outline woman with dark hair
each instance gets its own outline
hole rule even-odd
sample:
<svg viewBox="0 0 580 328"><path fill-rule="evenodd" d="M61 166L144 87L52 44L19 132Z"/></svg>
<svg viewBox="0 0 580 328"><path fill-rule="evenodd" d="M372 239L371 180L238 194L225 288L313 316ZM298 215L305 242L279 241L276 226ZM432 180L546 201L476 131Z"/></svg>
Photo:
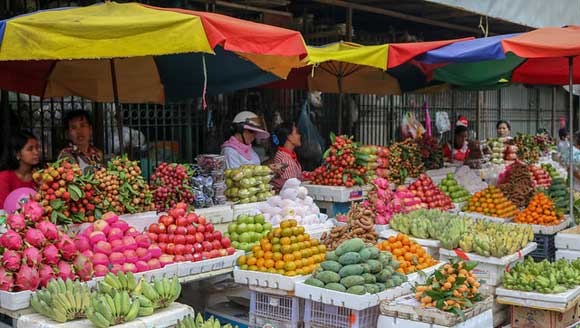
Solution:
<svg viewBox="0 0 580 328"><path fill-rule="evenodd" d="M40 148L37 138L31 133L22 131L11 136L9 142L8 149L5 153L0 174L0 206L3 206L5 199L13 190L25 187L34 188L34 183L32 176L34 167L39 164L40 158Z"/></svg>
<svg viewBox="0 0 580 328"><path fill-rule="evenodd" d="M499 120L496 125L497 137L500 138L510 138L511 128L511 127L508 121L504 120Z"/></svg>
<svg viewBox="0 0 580 328"><path fill-rule="evenodd" d="M282 166L279 170L276 178L271 181L275 189L279 191L287 180L293 178L302 179L302 168L294 151L296 147L301 147L301 137L294 123L286 122L279 125L272 136L272 142L277 149L271 164L279 164Z"/></svg>
<svg viewBox="0 0 580 328"><path fill-rule="evenodd" d="M448 143L443 146L443 153L446 161L451 162L464 162L467 158L469 154L469 150L468 137L469 131L467 127L468 122L466 118L460 117L459 121L456 124L454 131L454 137L452 142Z"/></svg>

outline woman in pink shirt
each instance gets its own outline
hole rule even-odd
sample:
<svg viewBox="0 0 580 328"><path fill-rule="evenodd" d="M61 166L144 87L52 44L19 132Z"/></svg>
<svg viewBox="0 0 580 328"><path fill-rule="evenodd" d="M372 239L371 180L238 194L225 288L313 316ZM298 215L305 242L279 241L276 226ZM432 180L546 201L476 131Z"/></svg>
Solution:
<svg viewBox="0 0 580 328"><path fill-rule="evenodd" d="M293 178L302 179L302 168L293 149L301 146L301 136L297 130L296 126L292 123L287 122L279 125L272 136L273 144L278 148L272 161L273 164L281 164L282 168L280 169L276 178L272 180L272 184L277 191L279 191L288 179Z"/></svg>
<svg viewBox="0 0 580 328"><path fill-rule="evenodd" d="M2 171L0 171L0 207L3 208L5 199L13 190L24 187L34 188L34 183L32 176L34 167L39 164L40 158L40 150L38 141L36 137L30 133L22 131L17 133L10 137L8 150L4 155L2 166Z"/></svg>

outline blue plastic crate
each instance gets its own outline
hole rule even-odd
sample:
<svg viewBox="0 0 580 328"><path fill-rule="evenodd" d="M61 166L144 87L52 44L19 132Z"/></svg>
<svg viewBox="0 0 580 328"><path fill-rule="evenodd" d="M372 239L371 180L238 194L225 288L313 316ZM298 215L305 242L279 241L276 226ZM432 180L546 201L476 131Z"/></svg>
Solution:
<svg viewBox="0 0 580 328"><path fill-rule="evenodd" d="M534 234L534 240L537 244L536 250L529 254L534 260L539 261L546 259L550 261L554 261L555 259L556 248L555 245L555 234L550 235L538 234Z"/></svg>

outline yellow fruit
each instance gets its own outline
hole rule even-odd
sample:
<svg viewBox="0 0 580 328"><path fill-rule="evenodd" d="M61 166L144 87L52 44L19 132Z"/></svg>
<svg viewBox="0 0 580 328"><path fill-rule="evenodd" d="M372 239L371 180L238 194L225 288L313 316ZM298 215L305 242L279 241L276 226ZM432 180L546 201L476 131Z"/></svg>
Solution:
<svg viewBox="0 0 580 328"><path fill-rule="evenodd" d="M277 260L279 261L276 261L275 265L275 269L280 270L282 270L284 268L285 262L281 260Z"/></svg>
<svg viewBox="0 0 580 328"><path fill-rule="evenodd" d="M295 258L293 254L285 254L283 257L283 261L286 262L291 262L295 260Z"/></svg>
<svg viewBox="0 0 580 328"><path fill-rule="evenodd" d="M294 263L295 267L299 269L303 267L302 262L301 260L298 260L294 261Z"/></svg>
<svg viewBox="0 0 580 328"><path fill-rule="evenodd" d="M279 228L275 228L273 231L274 238L275 237L281 237L281 235L282 229L278 227Z"/></svg>
<svg viewBox="0 0 580 328"><path fill-rule="evenodd" d="M264 266L269 269L274 267L275 263L272 259L266 259L264 263Z"/></svg>
<svg viewBox="0 0 580 328"><path fill-rule="evenodd" d="M291 226L291 222L290 224L289 220L284 220L280 222L280 227L281 229L290 228Z"/></svg>
<svg viewBox="0 0 580 328"><path fill-rule="evenodd" d="M261 258L258 259L256 264L259 268L264 267L265 259Z"/></svg>
<svg viewBox="0 0 580 328"><path fill-rule="evenodd" d="M289 245L283 245L281 248L281 253L284 254L288 254L292 252L292 247Z"/></svg>
<svg viewBox="0 0 580 328"><path fill-rule="evenodd" d="M280 244L280 238L276 237L275 237L271 239L271 243L274 245Z"/></svg>
<svg viewBox="0 0 580 328"><path fill-rule="evenodd" d="M283 256L283 254L279 252L275 252L274 254L273 252L273 260L277 261L282 260Z"/></svg>
<svg viewBox="0 0 580 328"><path fill-rule="evenodd" d="M290 245L291 243L291 241L289 237L282 237L280 240L280 244L283 245Z"/></svg>
<svg viewBox="0 0 580 328"><path fill-rule="evenodd" d="M301 227L293 227L292 230L292 234L295 236L301 235L304 232L299 229Z"/></svg>
<svg viewBox="0 0 580 328"><path fill-rule="evenodd" d="M252 266L256 264L257 263L257 259L254 257L249 257L247 260L247 264L250 266Z"/></svg>
<svg viewBox="0 0 580 328"><path fill-rule="evenodd" d="M238 265L241 265L239 266L246 264L247 260L247 257L244 255L243 255L239 257L237 263L238 261Z"/></svg>
<svg viewBox="0 0 580 328"><path fill-rule="evenodd" d="M292 236L292 232L291 228L283 228L281 232L281 236L285 237L289 237Z"/></svg>
<svg viewBox="0 0 580 328"><path fill-rule="evenodd" d="M295 219L292 219L288 220L290 223L290 227L296 227L297 225L297 221Z"/></svg>
<svg viewBox="0 0 580 328"><path fill-rule="evenodd" d="M297 237L293 235L291 236L290 237L291 243L293 244L298 242L297 239Z"/></svg>
<svg viewBox="0 0 580 328"><path fill-rule="evenodd" d="M248 268L248 270L253 271L258 271L258 267L255 265L250 265Z"/></svg>
<svg viewBox="0 0 580 328"><path fill-rule="evenodd" d="M277 252L281 252L281 248L283 247L279 244L275 244L274 246L273 244L272 251L272 252L277 253Z"/></svg>
<svg viewBox="0 0 580 328"><path fill-rule="evenodd" d="M259 245L256 245L252 247L252 252L255 254L262 249L261 248Z"/></svg>
<svg viewBox="0 0 580 328"><path fill-rule="evenodd" d="M288 272L289 271L294 271L296 268L296 264L293 262L286 262L284 266L284 270Z"/></svg>
<svg viewBox="0 0 580 328"><path fill-rule="evenodd" d="M295 260L300 260L302 259L302 255L300 251L295 251L291 254L294 256Z"/></svg>
<svg viewBox="0 0 580 328"><path fill-rule="evenodd" d="M304 242L305 240L304 241L304 236L302 235L298 235L296 238L298 242Z"/></svg>
<svg viewBox="0 0 580 328"><path fill-rule="evenodd" d="M318 240L313 238L314 239L311 239L307 242L310 242L311 246L318 246L319 242Z"/></svg>

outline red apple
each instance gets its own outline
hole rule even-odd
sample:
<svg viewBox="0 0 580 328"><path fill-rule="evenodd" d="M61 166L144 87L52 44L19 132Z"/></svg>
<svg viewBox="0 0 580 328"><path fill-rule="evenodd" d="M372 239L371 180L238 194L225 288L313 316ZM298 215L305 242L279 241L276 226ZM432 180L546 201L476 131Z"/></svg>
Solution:
<svg viewBox="0 0 580 328"><path fill-rule="evenodd" d="M227 256L228 254L227 250L222 248L223 249L219 249L218 251L220 255L220 257Z"/></svg>
<svg viewBox="0 0 580 328"><path fill-rule="evenodd" d="M196 228L192 225L188 225L186 228L187 230L187 234L190 235L195 235L196 231L197 232Z"/></svg>
<svg viewBox="0 0 580 328"><path fill-rule="evenodd" d="M174 223L174 219L170 216L166 215L162 215L159 219L158 222L163 224L167 227L172 224Z"/></svg>
<svg viewBox="0 0 580 328"><path fill-rule="evenodd" d="M196 253L201 253L204 249L202 244L198 242L193 245L194 251Z"/></svg>
<svg viewBox="0 0 580 328"><path fill-rule="evenodd" d="M226 248L230 248L231 244L231 240L227 237L223 237L222 239L221 237L221 243L222 247Z"/></svg>
<svg viewBox="0 0 580 328"><path fill-rule="evenodd" d="M213 231L213 236L214 240L220 240L222 239L222 235L221 231Z"/></svg>
<svg viewBox="0 0 580 328"><path fill-rule="evenodd" d="M213 224L212 223L208 223L206 226L206 231L211 232L215 231L213 230L215 229Z"/></svg>
<svg viewBox="0 0 580 328"><path fill-rule="evenodd" d="M159 248L160 248L163 253L167 252L166 251L167 244L163 242L161 242L157 244Z"/></svg>
<svg viewBox="0 0 580 328"><path fill-rule="evenodd" d="M201 224L197 226L197 232L204 233L206 232L206 226L202 224Z"/></svg>
<svg viewBox="0 0 580 328"><path fill-rule="evenodd" d="M185 246L182 244L178 244L176 245L175 246L175 250L174 248L175 255L183 255L185 252Z"/></svg>
<svg viewBox="0 0 580 328"><path fill-rule="evenodd" d="M214 249L215 250L212 250L208 253L210 253L210 257L213 258L221 257L219 256L221 255L220 252L218 250Z"/></svg>
<svg viewBox="0 0 580 328"><path fill-rule="evenodd" d="M204 235L200 232L198 232L195 234L196 242L200 243L204 241Z"/></svg>
<svg viewBox="0 0 580 328"><path fill-rule="evenodd" d="M214 240L211 242L213 249L220 249L222 248L220 240Z"/></svg>
<svg viewBox="0 0 580 328"><path fill-rule="evenodd" d="M213 248L212 244L210 242L206 241L205 240L202 244L204 250L207 251L211 251Z"/></svg>
<svg viewBox="0 0 580 328"><path fill-rule="evenodd" d="M176 229L175 234L178 235L186 235L187 233L187 228L183 226L178 226Z"/></svg>
<svg viewBox="0 0 580 328"><path fill-rule="evenodd" d="M228 255L233 255L236 251L237 250L233 247L228 247L227 250Z"/></svg>
<svg viewBox="0 0 580 328"><path fill-rule="evenodd" d="M174 239L174 243L177 244L185 244L186 240L186 237L182 235L176 235Z"/></svg>
<svg viewBox="0 0 580 328"><path fill-rule="evenodd" d="M185 252L183 253L188 254L193 254L194 250L193 248L193 244L186 244L184 245L185 247Z"/></svg>
<svg viewBox="0 0 580 328"><path fill-rule="evenodd" d="M191 263L194 259L194 255L190 253L188 254L186 254L184 255L185 261L190 261Z"/></svg>
<svg viewBox="0 0 580 328"><path fill-rule="evenodd" d="M205 251L201 253L202 257L204 260L211 259L210 253L206 251Z"/></svg>
<svg viewBox="0 0 580 328"><path fill-rule="evenodd" d="M179 226L185 227L188 223L189 222L187 218L185 217L178 217L180 218L176 219L176 225Z"/></svg>
<svg viewBox="0 0 580 328"><path fill-rule="evenodd" d="M172 224L167 227L167 233L170 234L175 234L175 232L177 229L177 225L173 224Z"/></svg>
<svg viewBox="0 0 580 328"><path fill-rule="evenodd" d="M196 262L203 260L203 257L201 253L196 253L194 254L193 255L193 261Z"/></svg>
<svg viewBox="0 0 580 328"><path fill-rule="evenodd" d="M161 223L158 224L158 229L159 233L164 233L166 232L166 228L167 226L165 224Z"/></svg>
<svg viewBox="0 0 580 328"><path fill-rule="evenodd" d="M214 240L213 234L210 232L205 232L204 235L204 240L209 241L210 241L210 242Z"/></svg>
<svg viewBox="0 0 580 328"><path fill-rule="evenodd" d="M182 255L176 255L174 259L176 263L177 262L182 262L186 260L184 256Z"/></svg>
<svg viewBox="0 0 580 328"><path fill-rule="evenodd" d="M173 243L168 243L166 249L166 253L171 255L175 254L175 246L177 246Z"/></svg>
<svg viewBox="0 0 580 328"><path fill-rule="evenodd" d="M156 233L149 232L147 235L152 242L157 242L158 240L158 236L160 236Z"/></svg>
<svg viewBox="0 0 580 328"><path fill-rule="evenodd" d="M194 244L196 241L195 235L189 235L189 234L185 236L186 243L189 244Z"/></svg>
<svg viewBox="0 0 580 328"><path fill-rule="evenodd" d="M167 241L165 242L170 243L174 243L174 241L175 235L171 234L168 234L166 239Z"/></svg>
<svg viewBox="0 0 580 328"><path fill-rule="evenodd" d="M201 216L200 215L198 219L199 223L199 224L204 225L208 222L207 221L205 217Z"/></svg>

